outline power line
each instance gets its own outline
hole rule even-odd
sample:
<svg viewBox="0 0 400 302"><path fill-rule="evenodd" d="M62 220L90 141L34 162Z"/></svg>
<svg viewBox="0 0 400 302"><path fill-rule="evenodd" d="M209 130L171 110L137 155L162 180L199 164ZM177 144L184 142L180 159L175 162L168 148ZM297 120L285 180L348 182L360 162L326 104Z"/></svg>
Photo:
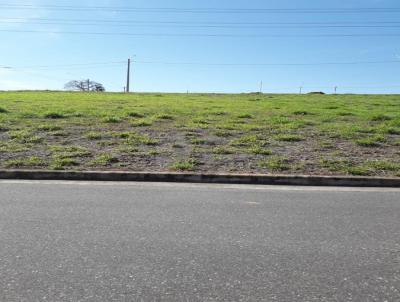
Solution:
<svg viewBox="0 0 400 302"><path fill-rule="evenodd" d="M166 24L189 25L388 25L392 24L393 25L400 24L400 21L367 21L363 22L351 21L318 22L236 22L219 22L209 21L205 22L195 21L161 21L125 20L89 19L53 18L45 18L33 17L28 19L21 17L6 17L8 18L3 18L2 22L6 22L9 20L20 20L21 23L26 23L30 21L44 21L59 22L63 22L102 23L107 23L130 24L160 24L164 25Z"/></svg>
<svg viewBox="0 0 400 302"><path fill-rule="evenodd" d="M14 70L27 69L36 69L67 68L75 68L79 69L84 68L102 67L107 66L120 65L125 64L125 61L115 61L113 62L104 62L90 63L70 64L45 65L16 66L16 67L8 66L4 66L4 67L0 66L0 68L5 68Z"/></svg>
<svg viewBox="0 0 400 302"><path fill-rule="evenodd" d="M0 4L1 9L14 9L37 10L42 9L64 11L102 11L104 10L118 12L132 12L155 13L163 12L164 13L219 13L224 14L231 13L238 14L249 13L254 14L277 13L305 13L309 14L334 13L396 13L400 12L400 8L394 7L385 7L377 8L379 7L355 8L189 8L167 7L138 7L116 6L84 6L62 5L40 5L18 4Z"/></svg>
<svg viewBox="0 0 400 302"><path fill-rule="evenodd" d="M152 64L175 65L189 65L212 66L217 66L221 67L226 66L251 66L255 67L260 66L316 66L337 65L352 65L387 64L400 63L400 60L373 61L363 61L341 62L326 62L304 63L212 63L190 62L177 62L155 61L138 61L134 60L135 63L144 64Z"/></svg>
<svg viewBox="0 0 400 302"><path fill-rule="evenodd" d="M11 30L9 29L5 30L1 29L0 32L19 33L55 34L80 35L107 36L120 36L143 37L220 37L233 38L237 37L246 38L318 38L351 37L399 37L400 33L386 34L382 33L380 34L376 33L346 34L222 34L214 34L192 33L139 33L117 32L93 32L71 31L57 31L35 30Z"/></svg>
<svg viewBox="0 0 400 302"><path fill-rule="evenodd" d="M305 90L311 91L312 90L328 90L333 89L334 94L337 94L339 89L343 90L344 89L356 89L354 90L361 89L375 89L373 90L396 88L400 88L400 84L396 85L373 86L323 86L301 86L298 88L300 94L303 94ZM272 90L289 90L291 89L295 90L295 88L293 87L283 87L285 88L281 88L269 89Z"/></svg>
<svg viewBox="0 0 400 302"><path fill-rule="evenodd" d="M87 22L79 22L47 21L8 21L0 20L0 24L7 24L52 25L82 26L96 26L103 25L115 27L160 27L165 28L165 27L192 28L224 28L243 29L266 28L288 29L299 28L307 29L320 28L400 28L400 22L397 24L388 25L378 24L363 25L361 24L357 25L335 24L314 25L310 24L262 24L258 25L246 24L234 24L230 25L208 24L210 25L202 24L181 24L159 23L121 23Z"/></svg>
<svg viewBox="0 0 400 302"><path fill-rule="evenodd" d="M179 62L157 61L148 61L132 60L133 63L140 64L148 64L171 65L182 65L205 66L228 67L232 66L241 67L239 66L250 67L282 66L315 66L338 65L363 65L386 64L391 64L400 63L400 60L392 60L370 61L359 61L337 62L314 62L292 63L216 63L194 62ZM127 63L124 61L119 61L115 62L88 63L76 64L48 65L39 65L17 66L13 67L0 65L0 68L4 68L14 70L39 69L65 68L76 69L110 66L111 65L116 65L121 66Z"/></svg>
<svg viewBox="0 0 400 302"><path fill-rule="evenodd" d="M400 84L396 85L392 85L378 86L337 86L337 88L354 89L376 89L393 88L400 88Z"/></svg>

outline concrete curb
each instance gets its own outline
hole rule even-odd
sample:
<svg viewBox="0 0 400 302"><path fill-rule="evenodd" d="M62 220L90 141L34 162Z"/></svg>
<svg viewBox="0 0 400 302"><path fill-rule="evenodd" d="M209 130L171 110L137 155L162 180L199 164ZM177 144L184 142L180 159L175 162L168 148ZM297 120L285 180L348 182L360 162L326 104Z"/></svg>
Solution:
<svg viewBox="0 0 400 302"><path fill-rule="evenodd" d="M82 181L126 181L149 182L169 182L192 183L209 183L232 184L274 185L320 186L335 186L358 187L400 187L400 178L353 177L327 176L264 175L244 174L207 174L185 173L140 172L100 171L59 171L27 170L0 170L0 179L31 180L59 180Z"/></svg>

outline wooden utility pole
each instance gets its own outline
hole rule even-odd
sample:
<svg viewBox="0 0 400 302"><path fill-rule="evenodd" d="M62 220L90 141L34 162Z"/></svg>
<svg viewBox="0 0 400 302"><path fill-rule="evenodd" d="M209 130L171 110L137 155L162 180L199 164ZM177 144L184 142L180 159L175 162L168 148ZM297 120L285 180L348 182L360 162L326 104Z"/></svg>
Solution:
<svg viewBox="0 0 400 302"><path fill-rule="evenodd" d="M89 93L90 89L90 79L87 79L87 90Z"/></svg>
<svg viewBox="0 0 400 302"><path fill-rule="evenodd" d="M337 93L337 91L338 87L336 85L334 88L335 96Z"/></svg>
<svg viewBox="0 0 400 302"><path fill-rule="evenodd" d="M263 91L263 81L261 81L260 84L260 93L264 92Z"/></svg>
<svg viewBox="0 0 400 302"><path fill-rule="evenodd" d="M130 69L131 59L129 58L128 60L127 75L126 93L129 93L130 91Z"/></svg>
<svg viewBox="0 0 400 302"><path fill-rule="evenodd" d="M300 87L300 89L299 93L302 94L303 87Z"/></svg>

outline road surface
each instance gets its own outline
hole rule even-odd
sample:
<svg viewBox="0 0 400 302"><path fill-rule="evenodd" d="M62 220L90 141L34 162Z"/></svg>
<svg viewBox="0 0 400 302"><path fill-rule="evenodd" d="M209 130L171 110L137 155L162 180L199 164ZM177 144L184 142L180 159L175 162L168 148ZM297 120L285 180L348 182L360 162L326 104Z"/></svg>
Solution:
<svg viewBox="0 0 400 302"><path fill-rule="evenodd" d="M178 184L0 181L0 301L262 301L400 301L400 189L313 188Z"/></svg>

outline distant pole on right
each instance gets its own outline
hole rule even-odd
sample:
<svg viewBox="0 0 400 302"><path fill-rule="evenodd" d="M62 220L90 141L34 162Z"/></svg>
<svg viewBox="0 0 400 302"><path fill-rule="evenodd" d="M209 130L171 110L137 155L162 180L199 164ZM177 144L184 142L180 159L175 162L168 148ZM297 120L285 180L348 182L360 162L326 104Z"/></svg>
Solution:
<svg viewBox="0 0 400 302"><path fill-rule="evenodd" d="M128 61L127 72L127 80L126 89L126 93L129 93L130 91L130 68L131 60L129 57Z"/></svg>
<svg viewBox="0 0 400 302"><path fill-rule="evenodd" d="M303 87L300 87L299 92L299 94L302 94Z"/></svg>
<svg viewBox="0 0 400 302"><path fill-rule="evenodd" d="M334 88L334 93L336 96L337 92L338 87L336 85Z"/></svg>

